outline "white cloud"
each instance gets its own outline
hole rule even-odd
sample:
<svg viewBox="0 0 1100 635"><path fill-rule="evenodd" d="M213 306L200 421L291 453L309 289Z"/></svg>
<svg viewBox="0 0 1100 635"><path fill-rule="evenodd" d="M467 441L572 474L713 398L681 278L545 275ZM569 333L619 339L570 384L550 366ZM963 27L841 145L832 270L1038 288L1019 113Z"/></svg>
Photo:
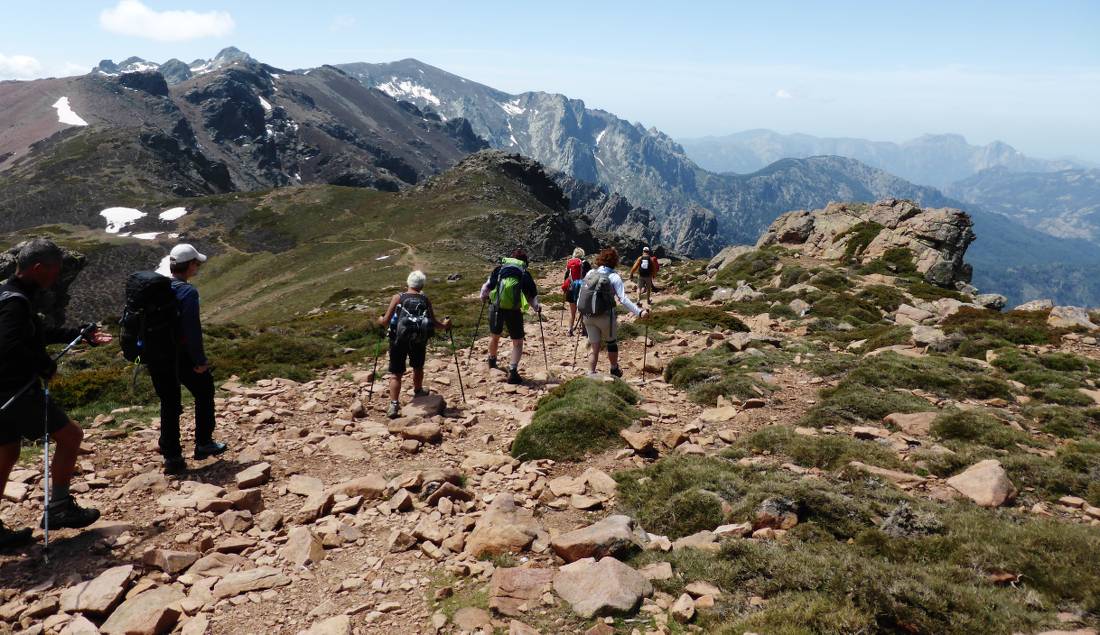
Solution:
<svg viewBox="0 0 1100 635"><path fill-rule="evenodd" d="M785 89L778 89L774 94L774 98L788 100L793 98L793 94Z"/></svg>
<svg viewBox="0 0 1100 635"><path fill-rule="evenodd" d="M39 74L42 69L41 63L33 57L24 55L12 55L10 56L0 53L0 79L27 79L35 77Z"/></svg>
<svg viewBox="0 0 1100 635"><path fill-rule="evenodd" d="M148 7L139 0L119 0L117 5L101 12L99 19L100 26L110 32L168 42L177 42L215 36L226 36L234 30L235 23L231 15L225 11L212 11L201 13L188 10L176 10L156 11Z"/></svg>
<svg viewBox="0 0 1100 635"><path fill-rule="evenodd" d="M330 31L339 32L354 29L357 25L357 20L354 16L342 15L334 17L329 27Z"/></svg>

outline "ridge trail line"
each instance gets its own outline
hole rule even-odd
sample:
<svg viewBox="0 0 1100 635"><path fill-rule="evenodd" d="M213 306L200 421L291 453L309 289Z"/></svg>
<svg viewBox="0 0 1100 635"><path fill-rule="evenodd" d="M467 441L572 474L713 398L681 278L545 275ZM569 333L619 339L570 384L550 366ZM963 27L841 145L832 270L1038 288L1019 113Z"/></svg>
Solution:
<svg viewBox="0 0 1100 635"><path fill-rule="evenodd" d="M161 476L159 456L154 451L157 428L144 417L128 421L126 412L115 415L121 422L115 429L85 425L90 453L82 458L74 489L90 483L82 498L102 510L104 518L96 529L51 531L52 570L43 570L36 558L0 555L5 587L23 590L45 583L68 586L74 581L91 579L113 566L132 564L156 586L179 578L140 565L146 551L196 551L201 543L241 555L218 556L240 572L269 567L285 577L286 585L217 597L201 577L234 575L229 570L188 579L181 591L197 614L189 620L207 619L211 634L241 633L243 628L274 634L297 633L325 619L346 614L359 633L430 632L435 591L448 586L458 596L487 588L493 563L439 551L448 539L465 535L493 498L510 493L520 506L531 510L550 534L586 526L615 510L614 495L595 512L585 512L550 494L546 482L561 476L578 477L591 468L610 474L647 464L641 457L620 456L621 447L594 454L577 463L504 463L486 470L460 465L476 453L506 453L519 429L530 422L537 401L554 383L546 382L538 348L528 346L520 368L531 378L522 386L505 384L505 372L488 370L483 359L487 337L481 336L473 360L459 356L468 404L462 405L450 350L443 346L427 360L425 386L448 402L445 416L422 419L439 427L443 443L420 443L414 452L399 434L389 434L384 399L375 399L358 418L352 415L372 361L324 372L305 383L265 380L252 387L224 383L217 399L219 435L231 448L222 458L190 463L190 473L172 481ZM396 489L417 483L417 474L442 468L458 469L473 500L429 509L417 497L413 511L401 512L387 502L392 494L365 496L361 501L340 494L332 503L346 512L308 523L309 494L376 473ZM640 384L641 341L621 341L621 365L651 423L645 430L659 439L695 421L703 408L653 373ZM739 434L778 421L799 418L813 392L808 375L797 369L782 369L773 379L780 388L766 408L748 410L728 425ZM257 487L265 509L244 520L211 505L237 492L236 474L263 461L271 465L270 480ZM544 322L547 358L552 372L563 382L586 373L587 357L578 355L578 369L571 366L573 339L567 336L567 326L550 319ZM324 559L303 569L282 556L297 537L287 538L298 527L307 527L324 545ZM650 363L664 365L676 355L695 353L704 345L699 335L668 338L651 346ZM436 549L390 550L391 537L418 528L442 527ZM544 608L549 619L566 619L566 631L586 629L559 598L556 606L534 609L523 620L536 625ZM5 511L8 526L30 525L34 507L7 505ZM561 562L549 550L522 554L531 564L556 569ZM556 289L557 269L538 280L540 290ZM192 442L193 418L187 413L181 426L186 444ZM407 389L401 401L406 414L415 413ZM280 513L285 526L273 529L270 519ZM559 632L547 621L541 632Z"/></svg>

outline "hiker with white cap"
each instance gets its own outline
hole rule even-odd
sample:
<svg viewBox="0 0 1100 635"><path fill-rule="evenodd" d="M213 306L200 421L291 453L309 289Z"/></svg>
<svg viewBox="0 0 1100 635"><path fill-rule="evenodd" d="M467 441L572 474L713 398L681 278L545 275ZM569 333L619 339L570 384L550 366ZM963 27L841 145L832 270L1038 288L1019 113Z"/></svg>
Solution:
<svg viewBox="0 0 1100 635"><path fill-rule="evenodd" d="M227 446L214 440L213 435L215 427L214 384L209 362L204 351L198 290L190 283L208 257L189 244L178 244L171 250L168 263L171 281L171 289L175 297L178 319L173 330L175 335L171 354L144 360L148 367L154 388L161 402L160 411L161 416L159 448L164 460L165 473L179 473L187 470L180 442L179 420L182 413L181 396L181 385L190 390L195 402L195 445L194 458L200 460L226 452Z"/></svg>
<svg viewBox="0 0 1100 635"><path fill-rule="evenodd" d="M656 258L651 256L649 246L644 246L642 253L630 269L630 277L638 276L638 293L640 298L642 292L646 292L646 299L648 303L651 294L655 289L653 284L653 280L659 268L659 264Z"/></svg>

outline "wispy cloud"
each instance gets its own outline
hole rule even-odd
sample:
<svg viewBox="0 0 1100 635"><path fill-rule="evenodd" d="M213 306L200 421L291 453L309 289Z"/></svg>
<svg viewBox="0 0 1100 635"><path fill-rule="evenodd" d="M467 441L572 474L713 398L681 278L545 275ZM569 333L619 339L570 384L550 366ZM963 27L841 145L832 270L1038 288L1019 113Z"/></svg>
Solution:
<svg viewBox="0 0 1100 635"><path fill-rule="evenodd" d="M188 10L173 10L157 11L150 8L138 0L119 0L118 4L101 12L99 19L100 26L108 32L168 42L177 42L209 37L229 35L235 29L235 23L231 15L226 11L199 12Z"/></svg>
<svg viewBox="0 0 1100 635"><path fill-rule="evenodd" d="M793 99L792 93L785 89L781 89L775 90L774 97L778 99L787 100Z"/></svg>
<svg viewBox="0 0 1100 635"><path fill-rule="evenodd" d="M0 53L0 79L27 79L38 76L42 69L42 65L36 58L25 55L12 55L10 56Z"/></svg>
<svg viewBox="0 0 1100 635"><path fill-rule="evenodd" d="M347 15L338 15L333 18L329 26L329 30L335 32L346 31L354 29L358 23L356 17Z"/></svg>

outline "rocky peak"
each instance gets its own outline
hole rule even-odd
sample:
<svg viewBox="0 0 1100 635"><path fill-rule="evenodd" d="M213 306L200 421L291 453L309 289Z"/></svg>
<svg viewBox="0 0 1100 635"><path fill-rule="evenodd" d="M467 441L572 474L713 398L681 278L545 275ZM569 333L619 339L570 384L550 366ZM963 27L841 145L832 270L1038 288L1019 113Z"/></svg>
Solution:
<svg viewBox="0 0 1100 635"><path fill-rule="evenodd" d="M888 198L869 204L832 203L822 210L788 212L774 221L758 242L756 246L780 245L798 250L812 257L828 260L852 258L864 263L880 258L890 250L907 248L912 254L913 264L928 282L944 287L954 287L956 283L970 282L971 268L963 261L966 250L975 237L969 215L955 208L921 208L910 201Z"/></svg>

